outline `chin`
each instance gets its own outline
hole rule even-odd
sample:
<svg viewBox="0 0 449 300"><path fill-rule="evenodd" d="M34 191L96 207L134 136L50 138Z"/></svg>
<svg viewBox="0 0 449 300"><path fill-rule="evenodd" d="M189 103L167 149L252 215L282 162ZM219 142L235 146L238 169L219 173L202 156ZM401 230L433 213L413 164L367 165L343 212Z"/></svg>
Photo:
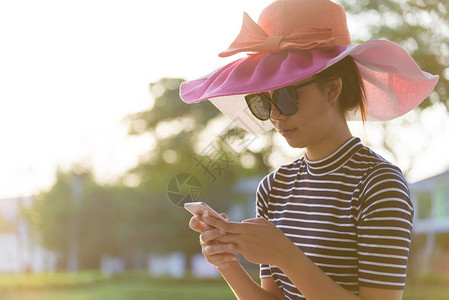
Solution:
<svg viewBox="0 0 449 300"><path fill-rule="evenodd" d="M298 148L302 149L307 147L309 143L305 140L297 137L293 137L291 138L287 138L286 140L289 145L293 148Z"/></svg>
<svg viewBox="0 0 449 300"><path fill-rule="evenodd" d="M298 148L303 149L317 143L321 137L322 136L320 132L315 130L310 129L308 130L299 130L289 137L286 138L287 143L293 148Z"/></svg>

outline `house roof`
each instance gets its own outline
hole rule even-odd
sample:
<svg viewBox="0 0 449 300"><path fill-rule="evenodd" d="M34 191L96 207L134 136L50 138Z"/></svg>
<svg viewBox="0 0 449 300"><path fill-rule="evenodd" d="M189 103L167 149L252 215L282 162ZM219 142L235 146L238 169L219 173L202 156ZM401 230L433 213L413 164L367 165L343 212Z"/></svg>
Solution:
<svg viewBox="0 0 449 300"><path fill-rule="evenodd" d="M410 190L413 191L430 191L434 190L436 186L440 184L446 182L449 186L449 170L448 170L444 172L418 182L413 183L409 184Z"/></svg>

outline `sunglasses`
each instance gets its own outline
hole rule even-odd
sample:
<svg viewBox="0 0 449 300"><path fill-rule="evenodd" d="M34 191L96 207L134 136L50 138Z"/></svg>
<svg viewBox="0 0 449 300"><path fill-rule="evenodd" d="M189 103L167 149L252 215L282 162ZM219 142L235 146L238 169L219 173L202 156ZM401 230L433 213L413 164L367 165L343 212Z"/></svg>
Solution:
<svg viewBox="0 0 449 300"><path fill-rule="evenodd" d="M296 91L301 88L311 84L318 80L318 77L304 83L295 85L291 85L278 89L273 92L272 97L266 92L250 94L245 96L246 103L254 116L258 119L262 121L266 121L270 118L271 110L271 105L274 105L279 112L284 115L289 116L295 114L298 110L298 99Z"/></svg>

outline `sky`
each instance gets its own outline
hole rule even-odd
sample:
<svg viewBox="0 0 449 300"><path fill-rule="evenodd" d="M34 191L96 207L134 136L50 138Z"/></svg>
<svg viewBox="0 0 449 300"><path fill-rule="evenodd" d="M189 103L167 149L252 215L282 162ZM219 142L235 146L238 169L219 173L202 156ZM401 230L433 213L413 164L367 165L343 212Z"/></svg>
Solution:
<svg viewBox="0 0 449 300"><path fill-rule="evenodd" d="M128 137L126 127L122 120L129 114L150 108L153 102L147 85L164 77L180 77L188 80L198 78L237 58L219 58L218 53L225 50L239 32L244 10L256 21L260 12L271 0L184 1L166 0L162 1L116 0L39 1L16 0L0 2L0 142L0 198L26 196L51 186L57 168L67 169L75 163L92 166L99 181L111 181L138 162L139 155L156 146L151 136ZM442 159L448 146L449 123L443 107L438 106L424 116L407 115L414 124L398 137L399 148L409 152L412 145L420 158L416 160L417 167L410 179L418 180L449 168L449 159ZM362 20L348 19L351 36L363 37ZM373 141L381 139L377 125L367 127L366 133ZM284 156L276 158L279 162L287 161L298 152L286 149ZM364 134L359 125L353 125L354 133ZM410 162L397 160L397 164L406 166ZM286 147L286 141L278 140L280 147Z"/></svg>

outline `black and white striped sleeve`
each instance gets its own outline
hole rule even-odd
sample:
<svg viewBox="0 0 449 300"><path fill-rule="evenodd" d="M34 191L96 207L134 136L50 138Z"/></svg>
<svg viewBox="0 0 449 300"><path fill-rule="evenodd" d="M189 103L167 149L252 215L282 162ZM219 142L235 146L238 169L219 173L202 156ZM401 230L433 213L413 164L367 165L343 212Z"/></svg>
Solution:
<svg viewBox="0 0 449 300"><path fill-rule="evenodd" d="M268 220L268 209L269 195L274 177L274 171L264 177L259 183L256 194L256 217L260 217Z"/></svg>
<svg viewBox="0 0 449 300"><path fill-rule="evenodd" d="M358 278L360 286L389 289L405 289L406 273L411 237L413 214L413 208L407 183L400 169L390 164L385 163L377 166L372 170L363 183L360 199L361 203L360 212L358 216L357 241L358 261L359 261Z"/></svg>
<svg viewBox="0 0 449 300"><path fill-rule="evenodd" d="M260 217L268 220L268 209L269 195L273 181L274 177L274 171L264 177L260 182L257 189L256 196L256 217ZM260 264L260 278L267 277L271 277L271 270L269 265L265 264Z"/></svg>

